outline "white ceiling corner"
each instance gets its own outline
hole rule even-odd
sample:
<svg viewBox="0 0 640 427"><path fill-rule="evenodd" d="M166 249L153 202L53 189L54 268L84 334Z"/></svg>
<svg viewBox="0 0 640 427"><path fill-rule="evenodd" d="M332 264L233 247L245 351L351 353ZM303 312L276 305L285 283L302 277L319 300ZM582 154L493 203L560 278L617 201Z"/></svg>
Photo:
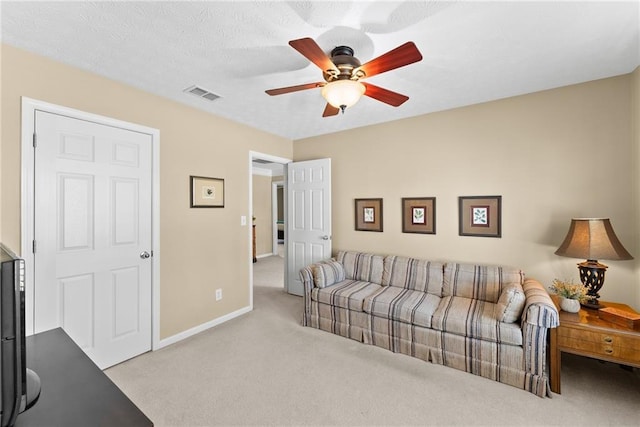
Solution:
<svg viewBox="0 0 640 427"><path fill-rule="evenodd" d="M640 65L640 1L532 1L487 2L475 1L260 1L23 2L1 1L1 34L3 42L104 76L226 118L294 140L557 87L628 73ZM335 45L349 45L363 63L409 41L414 41L423 56L423 61L370 78L371 83L411 97L398 109L366 97L342 115L321 118L325 103L318 88L274 97L264 94L266 89L322 81L321 71L288 45L289 40L311 36L328 54ZM206 88L222 98L210 102L183 91L194 85Z"/></svg>

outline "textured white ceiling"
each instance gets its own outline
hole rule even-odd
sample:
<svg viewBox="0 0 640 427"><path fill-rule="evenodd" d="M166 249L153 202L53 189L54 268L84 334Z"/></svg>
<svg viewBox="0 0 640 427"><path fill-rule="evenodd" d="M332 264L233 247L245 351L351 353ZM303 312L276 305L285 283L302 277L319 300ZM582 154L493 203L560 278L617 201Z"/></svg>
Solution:
<svg viewBox="0 0 640 427"><path fill-rule="evenodd" d="M70 64L189 105L293 140L552 88L632 72L640 63L640 2L534 2L402 1L390 2L340 1L124 2L1 2L2 42ZM318 88L274 97L265 94L265 89L322 81L321 71L288 45L288 40L312 37L328 53L336 45L349 45L363 64L407 41L414 41L424 57L423 61L370 78L368 82L410 96L410 100L397 109L366 97L343 114L322 119L325 103ZM222 96L213 103L182 92L195 84Z"/></svg>

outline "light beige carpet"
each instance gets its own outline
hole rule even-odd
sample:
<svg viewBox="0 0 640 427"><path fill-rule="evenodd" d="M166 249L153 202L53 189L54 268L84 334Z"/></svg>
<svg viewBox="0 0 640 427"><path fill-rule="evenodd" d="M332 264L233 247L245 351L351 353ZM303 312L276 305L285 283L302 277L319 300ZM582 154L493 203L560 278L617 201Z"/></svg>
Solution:
<svg viewBox="0 0 640 427"><path fill-rule="evenodd" d="M254 287L268 287L284 289L284 259L282 255L282 249L280 249L283 245L279 244L279 254L276 256L271 256L263 258L259 258L256 263L253 264L254 272Z"/></svg>
<svg viewBox="0 0 640 427"><path fill-rule="evenodd" d="M562 395L542 399L522 390L449 368L432 364L300 325L302 299L284 293L277 257L261 258L255 265L254 311L183 341L155 352L145 354L107 370L107 374L157 426L268 425L343 425L347 426L394 425L555 425L569 426L640 425L640 372L621 369L618 365L570 355L564 355L562 369Z"/></svg>

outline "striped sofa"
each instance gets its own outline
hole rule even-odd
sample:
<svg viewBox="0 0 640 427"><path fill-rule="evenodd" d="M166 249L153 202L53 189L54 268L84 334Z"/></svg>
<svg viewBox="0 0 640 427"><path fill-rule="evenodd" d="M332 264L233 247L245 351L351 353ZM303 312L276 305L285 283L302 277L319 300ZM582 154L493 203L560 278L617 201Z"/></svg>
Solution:
<svg viewBox="0 0 640 427"><path fill-rule="evenodd" d="M546 368L546 339L548 329L559 325L558 313L546 290L539 282L525 277L522 271L506 267L434 262L405 257L341 251L334 258L302 268L300 273L304 286L304 307L303 324L369 344L475 374L529 391L541 397L550 395Z"/></svg>

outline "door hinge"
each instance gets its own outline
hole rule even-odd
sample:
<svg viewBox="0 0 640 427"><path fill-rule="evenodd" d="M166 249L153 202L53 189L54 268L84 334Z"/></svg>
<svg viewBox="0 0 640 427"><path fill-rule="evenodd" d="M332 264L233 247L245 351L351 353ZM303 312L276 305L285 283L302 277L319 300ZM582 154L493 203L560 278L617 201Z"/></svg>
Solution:
<svg viewBox="0 0 640 427"><path fill-rule="evenodd" d="M36 242L34 239L32 242L32 253L35 254L36 252Z"/></svg>
<svg viewBox="0 0 640 427"><path fill-rule="evenodd" d="M36 148L37 146L37 136L35 132L33 135L33 147Z"/></svg>

